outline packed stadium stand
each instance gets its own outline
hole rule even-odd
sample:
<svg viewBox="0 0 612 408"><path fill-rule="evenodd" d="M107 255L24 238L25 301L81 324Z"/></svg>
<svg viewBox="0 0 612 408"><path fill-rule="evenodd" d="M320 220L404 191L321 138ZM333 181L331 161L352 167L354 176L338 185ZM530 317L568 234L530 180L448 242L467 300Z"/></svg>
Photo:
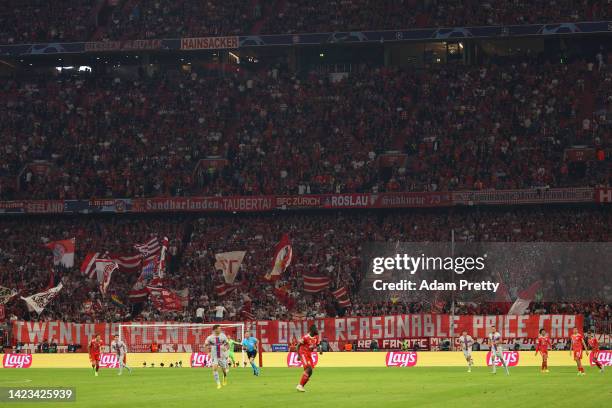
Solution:
<svg viewBox="0 0 612 408"><path fill-rule="evenodd" d="M301 33L435 27L479 26L590 21L606 20L612 17L612 5L606 0L567 0L535 1L500 0L496 1L476 0L431 0L427 1L405 0L340 0L321 2L298 0L255 0L245 1L233 0L198 2L178 0L74 0L55 2L40 0L11 0L0 3L0 43L28 43L46 41L60 41L119 40L233 35Z"/></svg>
<svg viewBox="0 0 612 408"><path fill-rule="evenodd" d="M594 121L593 112L611 110L612 65L595 66L585 61L557 64L525 60L502 65L440 66L425 70L359 66L347 78L334 82L325 74L311 73L303 77L272 69L255 73L217 78L194 72L123 78L119 76L90 74L16 78L8 81L0 92L3 102L0 111L0 195L3 199L173 196L196 195L241 195L403 191L436 191L606 185L610 183L610 162L594 161L579 167L564 159L565 149L575 145L590 145L601 151L610 148L610 124ZM221 157L230 161L220 169L201 167L199 161L207 157ZM406 159L385 168L382 161L387 151L400 151ZM23 171L25 165L35 161L45 164L46 172Z"/></svg>
<svg viewBox="0 0 612 408"><path fill-rule="evenodd" d="M519 209L407 211L381 212L283 214L203 217L193 216L145 216L124 218L90 217L13 219L1 219L0 228L4 237L0 255L0 285L29 293L44 289L63 278L68 283L59 296L39 318L73 321L119 321L131 318L137 319L195 321L197 309L203 308L205 320L212 317L216 306L222 305L227 309L226 320L240 320L246 317L271 320L298 317L332 317L349 313L360 315L431 311L433 304L361 303L356 293L366 270L362 264L361 249L365 242L428 241L446 241L454 229L459 242L483 241L488 242L608 242L612 237L612 214L602 208L566 208L551 209L526 207ZM182 312L160 313L148 302L135 311L99 294L96 282L82 276L78 268L53 272L49 249L42 246L50 237L63 238L75 237L78 243L77 258L82 260L86 253L104 250L115 253L133 253L133 244L155 234L163 234L173 237L169 246L171 257L167 286L178 290L189 289L189 307ZM221 275L213 272L216 252L246 249L245 270L239 288L226 296L219 296L216 287L223 283ZM274 283L266 283L262 278L268 270L274 246L284 232L290 234L295 255L292 267L282 279ZM307 297L303 296L303 275L308 274L331 277L330 289L347 285L353 302L348 311L339 306L328 290ZM601 319L612 318L612 309L604 303L582 304L576 301L561 304L533 305L533 312L580 312ZM114 277L113 290L120 299L127 300L139 273L123 273ZM490 313L506 311L491 303L464 305L457 313ZM24 304L14 302L7 312L15 318L29 318ZM593 276L584 278L594 281L605 280L607 271L593 271ZM85 310L91 301L95 307Z"/></svg>
<svg viewBox="0 0 612 408"><path fill-rule="evenodd" d="M263 1L76 0L60 1L0 1L0 45L54 43L48 55L38 55L36 46L0 55L0 287L14 292L4 306L5 320L59 320L79 322L156 321L273 320L451 311L451 303L365 302L357 294L366 270L361 259L364 242L445 242L454 234L458 242L610 242L612 238L611 185L612 169L612 54L608 33L555 32L528 44L522 37L491 40L472 37L393 44L381 42L350 48L334 38L308 47L243 45L259 34L291 34L289 41L299 41L299 33L407 29L431 27L494 26L605 21L612 18L612 3L606 0L494 1L339 0L320 3L298 0ZM319 205L316 211L271 206L258 211L164 211L163 204L147 212L148 199L247 197L314 197L318 200L360 193L373 203L383 194L448 193L448 201L427 210L413 204L348 208ZM134 255L134 246L151 238L169 237L166 275L157 283L184 296L182 311L163 311L142 293L141 268L114 274L108 297L99 292L99 283L78 268L90 253L113 257ZM90 41L98 47L127 41L237 35L241 42L234 48L137 50L69 51L66 43ZM603 299L569 299L560 303L532 302L529 313L584 314L586 327L612 320L612 306ZM284 233L290 235L294 259L279 281L265 281L276 246ZM215 265L215 253L247 251L237 285L227 286ZM48 242L76 238L75 266L67 268L54 265ZM53 288L61 282L64 288L41 314L29 311L19 297ZM482 205L450 194L505 191L537 193L537 199L494 198ZM453 304L455 314L504 314L507 304ZM304 275L330 278L326 288L312 295L304 292ZM109 214L93 214L96 200L111 202ZM593 270L589 280L606 282L611 271ZM346 287L349 300L341 304L331 291ZM551 190L559 195L541 199Z"/></svg>

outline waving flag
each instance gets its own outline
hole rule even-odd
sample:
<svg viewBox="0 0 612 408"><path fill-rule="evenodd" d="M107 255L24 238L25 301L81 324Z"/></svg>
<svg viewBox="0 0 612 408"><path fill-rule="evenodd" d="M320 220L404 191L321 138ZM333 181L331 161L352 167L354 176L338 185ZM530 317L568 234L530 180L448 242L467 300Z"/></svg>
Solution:
<svg viewBox="0 0 612 408"><path fill-rule="evenodd" d="M149 293L154 306L159 310L163 312L174 311L181 311L183 307L184 298L181 298L175 291L161 287L146 286Z"/></svg>
<svg viewBox="0 0 612 408"><path fill-rule="evenodd" d="M281 275L291 263L292 257L292 248L290 240L288 234L283 234L281 239L275 248L275 254L273 260L272 267L271 271L266 274L265 277L266 280L275 280L279 279Z"/></svg>
<svg viewBox="0 0 612 408"><path fill-rule="evenodd" d="M101 256L99 252L94 253L88 253L83 261L80 269L82 275L89 277L90 279L95 277L96 273L95 268L95 264L96 260Z"/></svg>
<svg viewBox="0 0 612 408"><path fill-rule="evenodd" d="M348 291L344 285L336 290L332 292L332 293L336 300L339 305L344 308L349 307L351 304L350 297L349 299Z"/></svg>
<svg viewBox="0 0 612 408"><path fill-rule="evenodd" d="M9 302L18 292L15 290L2 286L0 286L0 305L3 305Z"/></svg>
<svg viewBox="0 0 612 408"><path fill-rule="evenodd" d="M45 246L53 252L53 262L54 266L61 265L69 268L74 266L75 241L75 237L67 240L53 241L46 244Z"/></svg>
<svg viewBox="0 0 612 408"><path fill-rule="evenodd" d="M98 259L95 264L96 264L96 269L97 279L99 286L100 291L104 297L109 286L112 274L118 267L116 263L110 260L104 259Z"/></svg>
<svg viewBox="0 0 612 408"><path fill-rule="evenodd" d="M162 241L162 245L160 251L159 257L159 261L157 267L156 276L160 279L164 277L164 275L166 268L166 260L167 252L169 241L167 237L164 237Z"/></svg>
<svg viewBox="0 0 612 408"><path fill-rule="evenodd" d="M332 280L328 277L326 277L311 275L304 275L303 280L304 288L304 292L311 293L317 293L324 290L328 288Z"/></svg>
<svg viewBox="0 0 612 408"><path fill-rule="evenodd" d="M238 288L237 287L237 286L230 284L225 283L221 283L215 286L215 288L216 293L219 297L223 297L229 294Z"/></svg>
<svg viewBox="0 0 612 408"><path fill-rule="evenodd" d="M158 261L158 256L152 256L142 261L141 275L144 280L148 283L154 277Z"/></svg>
<svg viewBox="0 0 612 408"><path fill-rule="evenodd" d="M229 252L219 253L215 255L216 260L215 264L215 268L222 271L226 283L230 284L234 283L234 281L242 263L244 257L246 253L245 251L233 251Z"/></svg>
<svg viewBox="0 0 612 408"><path fill-rule="evenodd" d="M112 295L111 293L111 299L112 303L121 308L125 308L126 306L121 299L117 294L113 293Z"/></svg>
<svg viewBox="0 0 612 408"><path fill-rule="evenodd" d="M135 273L140 271L142 261L142 257L140 254L130 255L123 255L113 254L111 255L107 255L106 258L114 262L118 265L118 270L122 272L131 273Z"/></svg>
<svg viewBox="0 0 612 408"><path fill-rule="evenodd" d="M156 255L160 253L161 249L161 245L157 237L154 237L142 244L135 244L134 247L144 258L148 257L152 255Z"/></svg>
<svg viewBox="0 0 612 408"><path fill-rule="evenodd" d="M59 285L55 287L39 293L32 295L28 297L22 297L20 298L26 302L29 311L35 311L39 314L43 311L48 304L56 297L63 287L61 282Z"/></svg>
<svg viewBox="0 0 612 408"><path fill-rule="evenodd" d="M137 303L144 302L148 296L148 292L146 288L146 282L142 278L142 274L136 282L132 288L128 293L128 298L131 303Z"/></svg>
<svg viewBox="0 0 612 408"><path fill-rule="evenodd" d="M528 288L520 292L517 299L512 306L508 312L508 315L520 315L524 314L527 309L529 305L534 299L537 292L540 288L542 284L542 281L537 281Z"/></svg>

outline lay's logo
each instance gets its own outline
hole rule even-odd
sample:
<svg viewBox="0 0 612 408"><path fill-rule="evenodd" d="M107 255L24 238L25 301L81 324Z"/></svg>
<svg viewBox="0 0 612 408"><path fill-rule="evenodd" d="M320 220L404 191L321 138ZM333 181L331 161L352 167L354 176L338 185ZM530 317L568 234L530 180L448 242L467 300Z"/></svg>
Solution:
<svg viewBox="0 0 612 408"><path fill-rule="evenodd" d="M517 366L519 362L519 352L515 351L503 351L503 357L509 367ZM496 356L494 357L490 350L486 356L487 366L493 366L493 356L495 360L495 366L501 367L503 365L500 359Z"/></svg>
<svg viewBox="0 0 612 408"><path fill-rule="evenodd" d="M118 357L116 354L112 353L102 353L100 357L100 362L99 364L100 368L119 368L119 362Z"/></svg>
<svg viewBox="0 0 612 408"><path fill-rule="evenodd" d="M386 367L414 367L417 363L417 352L388 352L386 355Z"/></svg>
<svg viewBox="0 0 612 408"><path fill-rule="evenodd" d="M302 362L298 357L298 353L294 352L290 352L287 356L287 366L290 367L302 367ZM318 353L314 352L311 355L312 361L315 368L318 363Z"/></svg>
<svg viewBox="0 0 612 408"><path fill-rule="evenodd" d="M597 357L598 362L604 365L605 366L612 366L612 351L610 350L602 350L598 352ZM595 366L594 359L594 353L590 353L589 357L590 363L591 366Z"/></svg>
<svg viewBox="0 0 612 408"><path fill-rule="evenodd" d="M191 354L190 363L192 368L201 368L210 367L211 363L208 353L203 353L195 352Z"/></svg>
<svg viewBox="0 0 612 408"><path fill-rule="evenodd" d="M29 368L32 364L32 355L28 354L4 354L3 361L3 368Z"/></svg>

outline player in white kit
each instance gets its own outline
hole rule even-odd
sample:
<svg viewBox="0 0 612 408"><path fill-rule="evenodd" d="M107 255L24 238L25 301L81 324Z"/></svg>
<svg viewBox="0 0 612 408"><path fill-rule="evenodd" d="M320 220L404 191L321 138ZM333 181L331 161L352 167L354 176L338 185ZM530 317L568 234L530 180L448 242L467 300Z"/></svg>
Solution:
<svg viewBox="0 0 612 408"><path fill-rule="evenodd" d="M470 372L473 365L472 351L472 347L474 343L474 339L464 330L459 338L459 342L465 358L468 365L468 372Z"/></svg>
<svg viewBox="0 0 612 408"><path fill-rule="evenodd" d="M111 351L115 353L118 359L119 371L118 375L122 375L123 367L127 368L128 371L131 375L131 368L127 364L126 360L127 352L127 345L121 340L120 340L118 335L115 335L113 340L111 344Z"/></svg>
<svg viewBox="0 0 612 408"><path fill-rule="evenodd" d="M488 336L491 348L492 369L493 374L496 374L496 368L495 357L499 358L503 365L505 369L507 375L509 375L509 371L507 363L503 356L503 350L501 342L501 333L497 332L495 327L493 325Z"/></svg>
<svg viewBox="0 0 612 408"><path fill-rule="evenodd" d="M214 378L217 385L217 389L221 389L221 384L227 385L228 351L229 344L228 339L224 333L222 333L220 325L213 325L213 333L205 339L205 347L208 351L209 358L213 369ZM220 367L223 374L223 382L221 383L218 371Z"/></svg>

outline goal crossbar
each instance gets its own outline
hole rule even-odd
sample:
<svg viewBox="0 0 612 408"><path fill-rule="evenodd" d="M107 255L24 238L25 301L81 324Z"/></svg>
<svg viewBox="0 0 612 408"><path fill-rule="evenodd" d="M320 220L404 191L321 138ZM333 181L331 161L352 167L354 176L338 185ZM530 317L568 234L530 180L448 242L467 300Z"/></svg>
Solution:
<svg viewBox="0 0 612 408"><path fill-rule="evenodd" d="M119 339L124 341L127 345L130 352L132 339L137 338L142 342L141 345L151 345L155 336L151 334L145 334L145 329L151 328L161 332L165 329L171 330L175 333L157 333L157 336L170 341L165 345L178 345L181 341L192 347L192 352L198 352L198 347L202 348L205 338L212 333L212 327L219 325L222 329L227 328L236 328L235 334L230 335L237 344L241 345L245 335L245 323L239 323L149 323L121 323L119 326ZM246 352L244 347L241 347L239 368L247 366ZM137 329L139 333L132 333L127 331L133 329ZM202 344L196 344L191 340L198 339ZM174 331L183 329L186 332L180 333ZM211 331L207 333L201 333L207 329ZM198 332L196 337L194 332ZM181 337L186 335L186 338Z"/></svg>

